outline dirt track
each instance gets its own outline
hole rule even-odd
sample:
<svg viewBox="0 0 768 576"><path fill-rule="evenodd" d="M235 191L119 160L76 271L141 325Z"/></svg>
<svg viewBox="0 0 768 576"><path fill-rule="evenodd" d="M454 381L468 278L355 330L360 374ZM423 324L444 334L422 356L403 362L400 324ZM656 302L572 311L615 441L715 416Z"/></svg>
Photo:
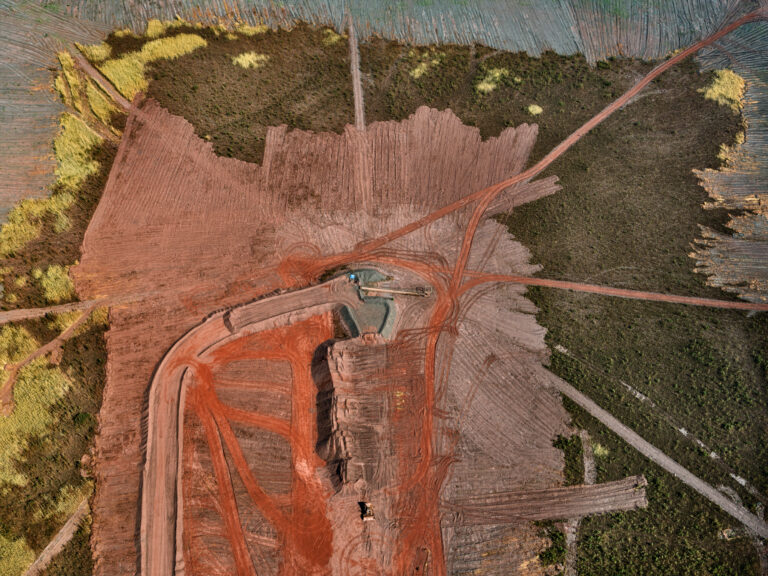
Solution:
<svg viewBox="0 0 768 576"><path fill-rule="evenodd" d="M355 127L359 130L365 130L365 119L362 84L361 80L359 54L357 35L354 26L353 19L348 16L348 25L349 45L351 73L353 84L353 89L355 116Z"/></svg>

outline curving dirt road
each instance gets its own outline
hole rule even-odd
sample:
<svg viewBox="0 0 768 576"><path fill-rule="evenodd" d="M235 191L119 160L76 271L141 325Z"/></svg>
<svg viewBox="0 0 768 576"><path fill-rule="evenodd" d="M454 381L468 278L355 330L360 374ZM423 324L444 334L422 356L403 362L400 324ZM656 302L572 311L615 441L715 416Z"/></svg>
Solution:
<svg viewBox="0 0 768 576"><path fill-rule="evenodd" d="M214 348L218 349L245 335L277 326L291 324L311 315L320 313L342 305L356 307L360 301L356 287L342 277L309 288L272 297L216 314L183 336L164 357L157 370L150 387L146 461L143 474L141 518L141 574L154 575L174 574L177 564L181 562L181 538L183 530L182 467L183 412L187 390L189 368L200 376L207 370L200 357ZM208 437L215 443L214 464L220 489L226 488L227 467L220 449L222 434L230 451L237 456L237 446L225 420L208 409L215 401L208 392L194 389L192 401L197 406ZM239 574L250 574L253 569L246 550L235 507L230 507L224 515L233 538ZM270 511L266 515L278 524L284 524L281 513L268 503L257 487L252 489L252 497ZM222 501L234 502L228 491Z"/></svg>

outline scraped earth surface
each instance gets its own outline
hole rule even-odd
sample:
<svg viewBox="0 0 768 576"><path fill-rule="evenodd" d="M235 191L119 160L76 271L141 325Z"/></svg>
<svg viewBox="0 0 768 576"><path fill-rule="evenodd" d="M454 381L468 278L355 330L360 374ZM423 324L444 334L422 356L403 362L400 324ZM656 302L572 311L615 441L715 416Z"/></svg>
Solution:
<svg viewBox="0 0 768 576"><path fill-rule="evenodd" d="M214 156L210 145L195 136L191 125L148 99L131 112L103 197L86 234L75 281L81 299L147 293L146 301L113 307L107 340L109 359L95 463L97 487L93 509L93 545L97 575L134 574L147 559L146 547L159 544L157 573L214 574L544 574L537 555L548 544L531 522L644 506L643 480L562 490L564 457L551 441L567 431L568 418L546 369L547 349L522 286L482 283L482 275L532 275L529 252L489 216L557 191L556 178L517 183L496 199L478 222L469 205L379 247L365 244L467 195L521 172L536 139L536 126L521 125L485 142L451 113L422 108L404 122L373 123L363 133L350 126L340 135L269 129L262 166ZM371 333L353 339L345 336L337 305L321 311L310 309L286 321L255 331L223 331L193 354L168 354L174 343L214 312L262 298L261 311L290 297L299 302L325 271L341 267L378 269L392 278L385 285L401 288L432 287L429 297L395 296L396 320L390 339ZM140 487L145 455L155 453L152 429L177 430L162 419L153 421L152 391L158 386L183 388L178 449L181 496L178 514L143 518ZM168 545L141 541L146 522L179 534ZM173 383L155 369L162 361L190 369ZM452 285L455 265L465 259L472 283ZM359 502L370 502L376 518L363 521ZM468 224L477 230L466 254L462 249ZM154 481L157 470L146 468L144 481Z"/></svg>

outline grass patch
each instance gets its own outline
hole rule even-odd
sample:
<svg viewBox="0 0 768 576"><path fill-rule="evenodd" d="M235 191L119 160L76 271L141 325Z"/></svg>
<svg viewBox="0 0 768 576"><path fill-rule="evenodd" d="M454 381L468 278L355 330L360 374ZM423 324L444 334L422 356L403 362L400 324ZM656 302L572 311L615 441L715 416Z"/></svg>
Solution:
<svg viewBox="0 0 768 576"><path fill-rule="evenodd" d="M113 84L121 94L130 100L138 93L146 91L148 84L145 74L147 64L160 60L173 60L207 45L207 41L197 34L185 33L158 39L147 42L136 52L132 52L115 59L110 59L97 64L98 68Z"/></svg>
<svg viewBox="0 0 768 576"><path fill-rule="evenodd" d="M68 94L68 100L65 96L65 101L81 113L83 109L82 102L82 86L71 55L67 51L62 51L57 54L62 69L62 73L64 81L60 81L56 86L57 90L63 95ZM66 81L66 88L63 86Z"/></svg>
<svg viewBox="0 0 768 576"><path fill-rule="evenodd" d="M112 55L112 46L103 41L102 43L93 45L84 45L76 42L77 49L90 61L95 63L99 63L110 58Z"/></svg>
<svg viewBox="0 0 768 576"><path fill-rule="evenodd" d="M542 107L536 104L531 104L526 107L526 109L527 113L532 116L536 116L540 115L544 111Z"/></svg>
<svg viewBox="0 0 768 576"><path fill-rule="evenodd" d="M101 144L102 138L95 133L81 120L70 114L63 114L60 123L60 130L54 142L54 151L57 161L56 176L58 185L66 192L74 192L90 176L96 173L99 168L98 162L92 158L91 150Z"/></svg>
<svg viewBox="0 0 768 576"><path fill-rule="evenodd" d="M55 304L70 300L74 297L74 285L69 276L69 268L55 264L48 267L45 271L38 274L32 273L37 279L43 295L46 301L51 304ZM38 268L35 272L40 270Z"/></svg>
<svg viewBox="0 0 768 576"><path fill-rule="evenodd" d="M0 367L4 366L9 363L14 363L21 360L33 352L37 348L38 344L36 341L24 327L11 324L5 324L0 329Z"/></svg>
<svg viewBox="0 0 768 576"><path fill-rule="evenodd" d="M332 29L328 28L323 31L323 44L326 46L332 46L343 40L346 36L337 33Z"/></svg>
<svg viewBox="0 0 768 576"><path fill-rule="evenodd" d="M22 453L32 439L44 434L56 421L50 410L67 391L71 383L58 367L49 366L46 359L38 358L20 370L14 388L15 407L11 415L0 418L0 488L0 493L4 493L15 487L24 486L29 482L29 478L19 470L16 464L22 457Z"/></svg>
<svg viewBox="0 0 768 576"><path fill-rule="evenodd" d="M86 92L90 108L94 115L104 124L108 126L112 123L112 119L119 111L112 101L110 97L103 93L102 90L89 80L86 85Z"/></svg>
<svg viewBox="0 0 768 576"><path fill-rule="evenodd" d="M488 94L497 88L497 87L505 78L509 76L509 71L505 68L490 68L485 74L476 87L477 91L482 94Z"/></svg>
<svg viewBox="0 0 768 576"><path fill-rule="evenodd" d="M556 447L563 450L565 459L565 467L564 471L565 477L565 485L568 486L582 484L584 480L583 449L581 438L575 434L569 437L558 435L553 444Z"/></svg>
<svg viewBox="0 0 768 576"><path fill-rule="evenodd" d="M182 20L166 21L155 19L148 20L145 32L145 36L152 39L158 38L165 35L168 31L176 28L185 27L189 25L188 23Z"/></svg>
<svg viewBox="0 0 768 576"><path fill-rule="evenodd" d="M7 539L0 532L0 574L11 576L22 574L35 559L36 555L23 538L13 539Z"/></svg>
<svg viewBox="0 0 768 576"><path fill-rule="evenodd" d="M245 24L238 26L235 30L239 33L244 35L250 37L266 33L269 29L269 27L265 25L261 25L253 26Z"/></svg>
<svg viewBox="0 0 768 576"><path fill-rule="evenodd" d="M232 57L232 63L245 69L257 69L263 67L269 60L269 56L265 54L261 54L256 52L246 52Z"/></svg>
<svg viewBox="0 0 768 576"><path fill-rule="evenodd" d="M431 70L440 65L445 53L437 52L433 47L420 52L417 50L411 50L408 55L411 62L412 67L409 72L410 77L416 80L420 79Z"/></svg>
<svg viewBox="0 0 768 576"><path fill-rule="evenodd" d="M720 105L730 108L734 113L739 113L743 105L743 97L745 89L745 80L730 69L721 69L713 72L711 85L705 88L701 88L699 91L704 94L705 98L716 102Z"/></svg>
<svg viewBox="0 0 768 576"><path fill-rule="evenodd" d="M331 131L338 132L354 121L354 112L348 48L345 42L326 44L327 29L300 24L289 30L260 29L253 35L240 34L236 40L227 40L224 35L217 36L208 29L196 31L209 43L206 47L171 61L160 59L151 65L149 73L150 84L146 94L158 101L171 112L187 119L200 137L211 141L216 154L252 162L262 161L267 127L286 124L290 127L317 132ZM233 64L233 59L248 52L269 57L269 65L260 67L257 74Z"/></svg>

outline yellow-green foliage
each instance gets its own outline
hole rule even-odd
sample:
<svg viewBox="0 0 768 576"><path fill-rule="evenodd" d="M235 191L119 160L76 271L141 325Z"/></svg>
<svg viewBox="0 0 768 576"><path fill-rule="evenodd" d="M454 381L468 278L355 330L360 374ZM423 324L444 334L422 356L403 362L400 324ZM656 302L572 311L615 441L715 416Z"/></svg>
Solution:
<svg viewBox="0 0 768 576"><path fill-rule="evenodd" d="M157 38L163 35L168 31L176 28L190 25L186 21L179 19L172 21L161 21L157 19L150 19L147 24L145 35L150 38Z"/></svg>
<svg viewBox="0 0 768 576"><path fill-rule="evenodd" d="M47 325L49 329L59 331L57 332L62 332L71 326L74 322L78 320L82 313L79 311L73 311L55 314L52 319L48 321Z"/></svg>
<svg viewBox="0 0 768 576"><path fill-rule="evenodd" d="M593 451L594 455L600 458L606 457L609 453L609 449L606 447L598 443L593 443Z"/></svg>
<svg viewBox="0 0 768 576"><path fill-rule="evenodd" d="M332 29L328 28L323 31L324 38L323 39L323 44L327 46L333 45L340 41L344 37L337 33Z"/></svg>
<svg viewBox="0 0 768 576"><path fill-rule="evenodd" d="M91 315L90 321L93 326L106 328L109 324L108 309L107 307L101 307L93 311Z"/></svg>
<svg viewBox="0 0 768 576"><path fill-rule="evenodd" d="M22 288L26 286L28 279L29 278L25 275L21 275L14 279L14 285L19 288Z"/></svg>
<svg viewBox="0 0 768 576"><path fill-rule="evenodd" d="M24 327L6 324L0 328L0 369L8 363L15 363L23 359L36 350L38 343L29 333Z"/></svg>
<svg viewBox="0 0 768 576"><path fill-rule="evenodd" d="M117 112L117 109L110 99L91 81L87 81L86 90L88 100L91 110L96 117L107 126L110 126L113 113Z"/></svg>
<svg viewBox="0 0 768 576"><path fill-rule="evenodd" d="M270 60L268 55L255 52L246 52L233 57L232 58L232 63L246 69L250 68L257 69L262 67Z"/></svg>
<svg viewBox="0 0 768 576"><path fill-rule="evenodd" d="M91 150L102 143L102 138L96 134L81 120L69 114L63 114L60 122L61 128L54 142L54 150L57 161L56 175L58 183L64 190L73 192L85 181L87 177L97 172L99 168L99 163L91 159Z"/></svg>
<svg viewBox="0 0 768 576"><path fill-rule="evenodd" d="M745 87L745 82L743 78L734 72L728 69L721 69L714 72L713 83L707 88L699 89L706 99L715 101L720 105L729 107L735 112L739 112L743 104L743 98Z"/></svg>
<svg viewBox="0 0 768 576"><path fill-rule="evenodd" d="M46 498L37 499L36 501L28 510L31 516L30 520L37 523L52 519L65 519L72 515L83 499L89 497L92 491L92 484L89 482L83 482L75 486L71 484L65 485L52 499Z"/></svg>
<svg viewBox="0 0 768 576"><path fill-rule="evenodd" d="M435 49L429 49L420 54L414 50L409 51L409 57L416 60L416 66L408 72L412 78L419 79L432 68L439 65L445 53L433 51Z"/></svg>
<svg viewBox="0 0 768 576"><path fill-rule="evenodd" d="M55 422L50 409L69 389L70 381L59 368L49 365L45 358L37 358L19 371L13 392L15 405L12 413L7 416L0 416L0 491L4 492L13 486L24 486L27 482L27 478L17 470L15 462L19 460L30 438L44 436Z"/></svg>
<svg viewBox="0 0 768 576"><path fill-rule="evenodd" d="M58 58L62 68L63 74L67 84L71 98L71 103L75 109L82 112L82 87L72 56L66 51L58 52ZM56 87L61 93L61 87L57 83Z"/></svg>
<svg viewBox="0 0 768 576"><path fill-rule="evenodd" d="M72 100L70 96L66 81L62 72L56 76L54 83L54 87L57 92L60 96L65 105L72 106L73 104Z"/></svg>
<svg viewBox="0 0 768 576"><path fill-rule="evenodd" d="M74 295L74 286L68 274L69 268L54 264L48 267L40 276L38 281L44 297L48 303L59 303L65 300L71 299Z"/></svg>
<svg viewBox="0 0 768 576"><path fill-rule="evenodd" d="M526 110L529 114L533 116L537 116L541 114L543 112L543 108L540 106L536 104L530 104L526 109Z"/></svg>
<svg viewBox="0 0 768 576"><path fill-rule="evenodd" d="M18 301L18 297L16 294L12 293L6 293L4 297L5 301L10 304L14 304Z"/></svg>
<svg viewBox="0 0 768 576"><path fill-rule="evenodd" d="M83 45L76 42L76 46L87 59L93 62L101 62L111 57L112 49L110 45L104 42L99 44L89 45Z"/></svg>
<svg viewBox="0 0 768 576"><path fill-rule="evenodd" d="M9 212L7 221L0 230L0 254L5 257L13 255L28 243L39 235L42 225L41 219L47 213L48 203L45 199L27 199L19 203Z"/></svg>
<svg viewBox="0 0 768 576"><path fill-rule="evenodd" d="M239 33L248 36L253 36L265 33L269 30L269 26L263 25L252 26L244 24L237 27L236 30Z"/></svg>
<svg viewBox="0 0 768 576"><path fill-rule="evenodd" d="M486 74L476 87L477 91L483 94L487 94L495 90L501 80L505 77L509 75L509 71L505 68L492 68L487 71Z"/></svg>
<svg viewBox="0 0 768 576"><path fill-rule="evenodd" d="M206 41L197 34L180 34L175 36L153 40L147 43L137 52L132 52L116 59L110 59L98 65L101 71L127 99L132 99L138 93L146 89L148 85L145 75L145 68L147 64L160 59L173 59L191 52L207 45Z"/></svg>
<svg viewBox="0 0 768 576"><path fill-rule="evenodd" d="M5 538L0 533L0 573L4 576L14 576L24 573L25 571L35 559L35 552L29 547L24 538L20 538L16 540L9 540Z"/></svg>
<svg viewBox="0 0 768 576"><path fill-rule="evenodd" d="M135 35L132 30L128 28L125 28L117 30L114 33L115 37L119 38L130 37L134 37Z"/></svg>

